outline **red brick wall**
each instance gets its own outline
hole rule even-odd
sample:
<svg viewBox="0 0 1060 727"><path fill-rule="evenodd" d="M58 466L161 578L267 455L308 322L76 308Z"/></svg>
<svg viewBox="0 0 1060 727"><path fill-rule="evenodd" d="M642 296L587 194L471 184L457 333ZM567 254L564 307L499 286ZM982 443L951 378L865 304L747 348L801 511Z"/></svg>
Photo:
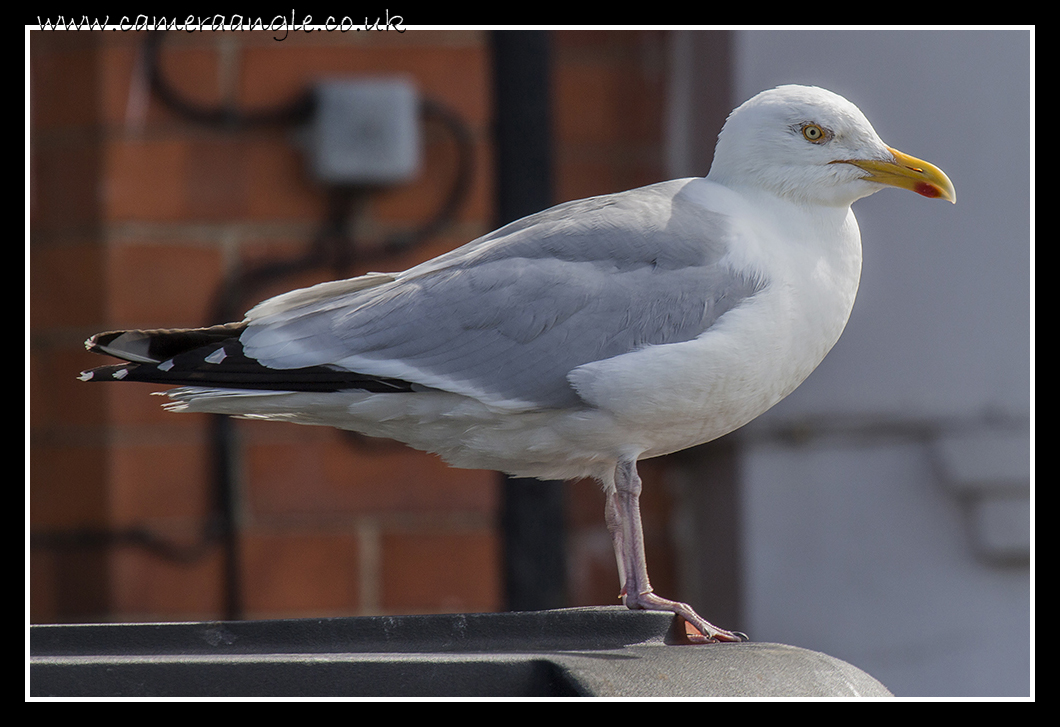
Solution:
<svg viewBox="0 0 1060 727"><path fill-rule="evenodd" d="M286 131L263 129L233 133L191 124L148 96L145 113L128 110L138 91L135 71L141 36L135 33L31 33L30 458L31 519L34 533L143 526L178 542L193 543L211 506L207 418L164 413L148 385L88 385L76 380L77 371L106 361L83 350L82 340L103 329L207 324L210 298L224 277L238 265L299 254L309 244L326 204ZM395 445L353 446L335 430L263 422L237 422L241 451L241 550L245 607L249 618L502 609L495 473L449 469L435 457ZM493 217L490 140L491 84L488 34L475 31L296 34L279 44L267 33L169 33L162 54L165 73L181 92L205 104L234 101L243 109L281 104L320 77L370 73L408 73L422 92L443 102L465 119L475 139L475 174L468 198L453 226L414 251L354 270L404 268L488 232ZM665 33L652 31L572 31L555 33L556 202L662 180ZM222 614L222 559L217 547L190 563L170 562L135 546L69 550L37 546L31 549L32 621L207 619ZM572 605L616 603L619 584L602 516L603 500L594 482L570 485ZM414 182L370 198L357 223L366 245L425 219L442 199L456 158L452 144L438 129L428 129L425 167ZM650 484L664 475L665 462L644 466L648 555L657 589L671 595L665 489ZM284 281L256 298L332 277L323 271Z"/></svg>

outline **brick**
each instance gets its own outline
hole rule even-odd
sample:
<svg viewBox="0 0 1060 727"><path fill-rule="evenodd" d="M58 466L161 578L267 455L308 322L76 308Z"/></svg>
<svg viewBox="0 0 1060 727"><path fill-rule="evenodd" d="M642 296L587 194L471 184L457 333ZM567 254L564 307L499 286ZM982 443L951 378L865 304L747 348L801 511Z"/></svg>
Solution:
<svg viewBox="0 0 1060 727"><path fill-rule="evenodd" d="M60 591L62 586L59 574L61 567L61 556L53 550L45 549L37 549L32 552L29 561L29 619L31 624L60 623L61 600Z"/></svg>
<svg viewBox="0 0 1060 727"><path fill-rule="evenodd" d="M223 134L209 139L199 139L190 144L185 162L182 195L185 207L184 217L196 221L228 222L245 217L249 206L250 185L250 169L247 161L246 142L239 136Z"/></svg>
<svg viewBox="0 0 1060 727"><path fill-rule="evenodd" d="M223 555L220 547L214 547L191 563L169 561L143 549L132 547L114 549L109 558L109 571L112 582L109 613L115 620L128 622L178 620L187 621L214 620L222 617L224 600L223 571ZM194 534L188 533L187 542L193 542Z"/></svg>
<svg viewBox="0 0 1060 727"><path fill-rule="evenodd" d="M30 33L30 83L34 88L47 89L46 93L35 94L30 108L33 126L36 131L62 129L93 124L96 120L98 109L99 80L97 70L98 47L95 43L78 42L86 39L71 37L88 34L62 32L54 33L38 31Z"/></svg>
<svg viewBox="0 0 1060 727"><path fill-rule="evenodd" d="M632 161L624 158L619 164L614 161L614 155L603 150L581 148L565 148L566 154L561 154L557 166L562 170L556 188L557 199L568 200L623 191L665 180L666 176L660 159L655 158Z"/></svg>
<svg viewBox="0 0 1060 727"><path fill-rule="evenodd" d="M168 412L161 407L170 399L154 394L174 387L164 385L135 382L86 382L78 382L82 388L99 390L106 396L105 403L108 421L112 425L139 428L154 427L156 431L165 431L164 436L179 436L185 439L197 438L206 441L210 414ZM92 361L88 365L95 366L116 363L117 359L91 354Z"/></svg>
<svg viewBox="0 0 1060 727"><path fill-rule="evenodd" d="M310 251L314 243L312 236L314 232L308 230L304 239L281 235L271 239L251 238L245 239L238 245L238 267L233 267L233 272L238 272L243 282L243 294L241 299L233 304L236 312L231 315L238 317L251 307L264 300L286 292L334 279L334 271L327 267L314 268L300 271L292 269L296 262L303 260ZM274 273L266 278L257 274L264 267L272 268ZM275 272L279 265L279 274Z"/></svg>
<svg viewBox="0 0 1060 727"><path fill-rule="evenodd" d="M68 233L72 232L81 233L97 224L100 215L99 198L101 194L104 168L102 147L90 137L73 135L39 139L32 150L30 187L32 234L36 236L50 232Z"/></svg>
<svg viewBox="0 0 1060 727"><path fill-rule="evenodd" d="M107 453L101 447L35 441L30 451L30 516L33 529L52 530L80 527L101 527L106 521L106 495L108 468Z"/></svg>
<svg viewBox="0 0 1060 727"><path fill-rule="evenodd" d="M210 309L214 294L222 278L222 260L220 250L203 245L174 243L142 244L131 242L109 246L106 287L109 292L109 325L116 328L133 327L184 327L212 323Z"/></svg>
<svg viewBox="0 0 1060 727"><path fill-rule="evenodd" d="M33 330L87 326L93 325L102 319L104 310L103 269L105 263L103 248L93 242L55 245L37 243L30 246L30 280L29 301L30 325Z"/></svg>
<svg viewBox="0 0 1060 727"><path fill-rule="evenodd" d="M402 271L452 250L488 232L490 228L485 225L478 226L460 225L428 240L399 254L388 256L385 261L376 260L360 266L359 271L377 270L385 262L385 271Z"/></svg>
<svg viewBox="0 0 1060 727"><path fill-rule="evenodd" d="M282 530L271 528L267 531L256 529L244 536L242 550L245 573L245 603L248 616L254 618L271 618L346 615L357 614L359 603L359 549L356 534L352 532L333 532L326 530L286 528Z"/></svg>
<svg viewBox="0 0 1060 727"><path fill-rule="evenodd" d="M623 115L617 113L625 99L613 70L593 64L573 64L555 71L553 85L556 107L560 109L577 108L579 113L554 113L556 136L568 142L615 143L624 138ZM630 109L624 109L627 115Z"/></svg>
<svg viewBox="0 0 1060 727"><path fill-rule="evenodd" d="M381 221L401 220L406 229L435 217L454 185L459 161L454 141L439 130L432 130L427 141L422 165L417 177L409 183L385 190L373 198L372 206ZM471 170L469 182L454 216L455 221L480 220L488 221L492 214L492 157L489 146L482 135L475 135L472 148Z"/></svg>
<svg viewBox="0 0 1060 727"><path fill-rule="evenodd" d="M579 108L579 114L561 113L555 119L557 137L568 142L602 144L659 143L661 118L649 110L665 101L660 88L645 79L629 78L629 68L600 68L589 65L569 67L556 74L555 87L558 107Z"/></svg>
<svg viewBox="0 0 1060 727"><path fill-rule="evenodd" d="M181 219L187 212L184 195L189 147L187 141L176 139L125 139L112 142L106 146L105 170L106 180L102 186L101 209L103 216L109 221L172 221Z"/></svg>
<svg viewBox="0 0 1060 727"><path fill-rule="evenodd" d="M30 563L30 623L96 623L107 618L110 602L108 564L105 550L98 549L79 550L34 548Z"/></svg>
<svg viewBox="0 0 1060 727"><path fill-rule="evenodd" d="M107 42L102 49L99 59L100 93L100 113L105 123L119 128L130 122L135 131L141 122L145 128L163 124L191 123L183 120L151 93L146 79L142 77L142 69L136 65L141 56L145 32L120 33L120 42ZM183 98L200 106L211 107L219 105L223 98L219 81L217 48L208 47L189 47L185 44L174 42L176 34L170 34L162 45L160 57L162 73L168 84ZM128 118L130 93L143 94L144 108L142 118Z"/></svg>
<svg viewBox="0 0 1060 727"><path fill-rule="evenodd" d="M154 520L182 521L192 529L201 524L210 513L213 505L213 481L209 461L209 453L204 443L174 441L171 436L158 443L128 443L111 447L108 498L108 515L110 522L123 526L136 525Z"/></svg>
<svg viewBox="0 0 1060 727"><path fill-rule="evenodd" d="M663 43L666 31L621 30L609 29L600 30L554 31L552 35L554 49L561 58L575 54L592 54L599 56L621 54L644 45Z"/></svg>
<svg viewBox="0 0 1060 727"><path fill-rule="evenodd" d="M325 429L309 428L309 432L284 431L299 425L261 422L252 424L252 429L272 428L267 437L256 441L249 437L243 454L247 469L249 506L258 514L290 512L313 513L331 512L364 513L387 511L444 513L449 512L493 513L496 506L496 474L486 471L453 469L434 457L382 439L352 445L344 439L345 435Z"/></svg>
<svg viewBox="0 0 1060 727"><path fill-rule="evenodd" d="M248 191L245 217L251 220L302 220L311 222L315 225L322 217L326 202L326 190L307 176L305 157L301 151L289 144L285 138L261 137L246 144L246 165L248 177Z"/></svg>
<svg viewBox="0 0 1060 727"><path fill-rule="evenodd" d="M106 422L108 418L106 391L101 387L90 386L77 378L79 372L90 366L100 364L103 360L86 352L81 344L65 347L32 348L29 371L31 432L37 433L68 427L80 427L97 428Z"/></svg>
<svg viewBox="0 0 1060 727"><path fill-rule="evenodd" d="M498 610L501 606L498 542L495 535L487 531L453 532L418 532L388 531L382 537L382 595L384 608L391 612L411 613L426 612L482 612Z"/></svg>

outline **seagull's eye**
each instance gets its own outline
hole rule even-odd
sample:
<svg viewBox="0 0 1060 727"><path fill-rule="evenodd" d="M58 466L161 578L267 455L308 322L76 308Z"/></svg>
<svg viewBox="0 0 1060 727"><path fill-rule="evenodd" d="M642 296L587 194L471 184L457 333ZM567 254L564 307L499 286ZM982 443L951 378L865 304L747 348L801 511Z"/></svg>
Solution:
<svg viewBox="0 0 1060 727"><path fill-rule="evenodd" d="M802 126L802 134L807 141L818 144L828 140L828 134L824 129L816 124L810 123Z"/></svg>

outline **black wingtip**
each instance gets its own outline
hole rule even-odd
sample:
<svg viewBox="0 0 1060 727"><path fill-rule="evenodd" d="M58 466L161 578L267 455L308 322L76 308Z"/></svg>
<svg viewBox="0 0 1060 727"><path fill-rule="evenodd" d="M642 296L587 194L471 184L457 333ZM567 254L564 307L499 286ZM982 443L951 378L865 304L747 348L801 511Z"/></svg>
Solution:
<svg viewBox="0 0 1060 727"><path fill-rule="evenodd" d="M279 391L332 392L347 390L359 390L374 393L407 393L415 390L412 383L399 379L368 375L332 368L325 365L291 369L272 369L246 356L237 338L216 341L160 361L152 360L129 350L131 344L146 340L141 331L106 333L97 335L97 345L107 347L96 352L128 358L125 363L97 367L81 372L80 381L132 381L165 385ZM203 340L203 332L181 332L177 334L182 340ZM171 342L146 350L151 355L166 351ZM111 349L108 343L127 335ZM205 335L218 338L216 329Z"/></svg>
<svg viewBox="0 0 1060 727"><path fill-rule="evenodd" d="M138 363L157 363L211 344L220 344L239 336L246 326L245 322L212 326L204 328L123 330L102 332L94 335L85 341L86 349L94 353L108 355Z"/></svg>
<svg viewBox="0 0 1060 727"><path fill-rule="evenodd" d="M101 348L112 341L116 338L125 333L125 331L112 331L94 334L84 342L86 350L97 352L101 352Z"/></svg>

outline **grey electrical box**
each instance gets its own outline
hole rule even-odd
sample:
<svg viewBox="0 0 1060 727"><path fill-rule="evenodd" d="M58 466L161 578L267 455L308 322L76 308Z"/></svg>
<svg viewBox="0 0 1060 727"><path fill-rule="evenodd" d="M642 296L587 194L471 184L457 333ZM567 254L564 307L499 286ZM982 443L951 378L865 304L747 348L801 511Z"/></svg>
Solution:
<svg viewBox="0 0 1060 727"><path fill-rule="evenodd" d="M323 82L316 88L317 108L308 136L310 170L316 178L327 184L390 185L407 181L418 171L421 157L421 144L417 94L414 86L404 78L371 78Z"/></svg>

